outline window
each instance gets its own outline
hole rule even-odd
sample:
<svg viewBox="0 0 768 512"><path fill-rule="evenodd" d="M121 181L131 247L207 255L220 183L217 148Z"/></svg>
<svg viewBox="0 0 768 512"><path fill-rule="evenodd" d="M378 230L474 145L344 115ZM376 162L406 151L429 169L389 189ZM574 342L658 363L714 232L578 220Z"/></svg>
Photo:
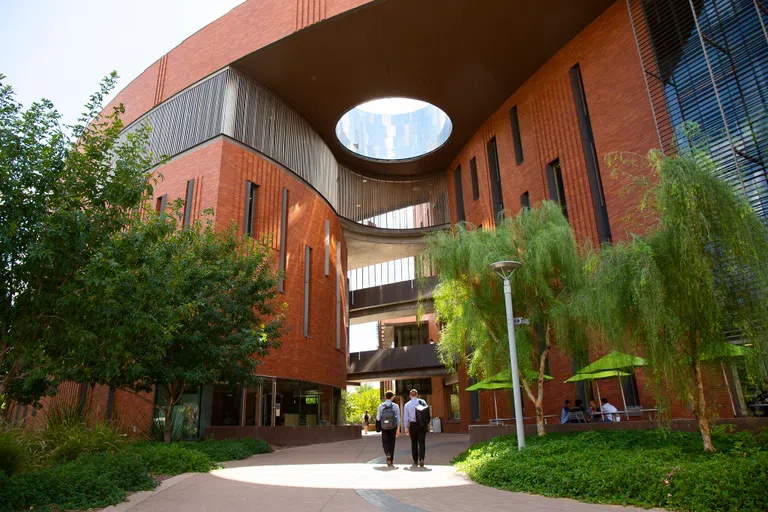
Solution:
<svg viewBox="0 0 768 512"><path fill-rule="evenodd" d="M575 103L585 159L599 237L601 243L610 243L612 237L599 167L592 129L580 67L577 63L570 71L571 84Z"/></svg>
<svg viewBox="0 0 768 512"><path fill-rule="evenodd" d="M325 224L324 254L325 258L324 261L324 272L325 276L329 276L330 268L330 220L326 219Z"/></svg>
<svg viewBox="0 0 768 512"><path fill-rule="evenodd" d="M423 345L428 344L428 326L424 323L421 325L403 325L394 327L394 347L400 347Z"/></svg>
<svg viewBox="0 0 768 512"><path fill-rule="evenodd" d="M530 208L530 201L529 192L527 191L520 196L520 200L521 208Z"/></svg>
<svg viewBox="0 0 768 512"><path fill-rule="evenodd" d="M187 181L187 189L185 202L184 209L184 213L183 226L188 226L191 221L192 205L194 189L194 179Z"/></svg>
<svg viewBox="0 0 768 512"><path fill-rule="evenodd" d="M156 205L155 209L158 214L163 214L167 204L167 194L164 194L156 199Z"/></svg>
<svg viewBox="0 0 768 512"><path fill-rule="evenodd" d="M257 185L249 181L246 181L246 192L244 220L244 234L253 238L254 232L254 224L256 205L256 197Z"/></svg>
<svg viewBox="0 0 768 512"><path fill-rule="evenodd" d="M415 389L419 392L419 396L425 399L429 404L429 399L427 398L432 392L432 378L421 378L423 379L400 380L395 381L396 389L396 395L407 397L411 389Z"/></svg>
<svg viewBox="0 0 768 512"><path fill-rule="evenodd" d="M491 186L492 203L493 207L494 223L500 218L503 218L504 207L499 165L496 141L494 136L487 144L487 152L489 167L489 171Z"/></svg>
<svg viewBox="0 0 768 512"><path fill-rule="evenodd" d="M311 247L305 245L304 279L304 304L303 327L303 332L305 337L309 337L309 312L310 290L311 255L312 253Z"/></svg>
<svg viewBox="0 0 768 512"><path fill-rule="evenodd" d="M449 411L448 418L452 420L460 420L461 416L460 409L459 384L457 383L446 387L446 393L448 396L448 406Z"/></svg>
<svg viewBox="0 0 768 512"><path fill-rule="evenodd" d="M560 163L558 158L546 166L546 171L547 181L550 197L551 200L557 202L560 206L564 216L568 220L568 212Z"/></svg>
<svg viewBox="0 0 768 512"><path fill-rule="evenodd" d="M455 198L456 202L457 222L465 222L465 215L463 195L463 188L461 171L461 167L459 165L454 172L454 176Z"/></svg>
<svg viewBox="0 0 768 512"><path fill-rule="evenodd" d="M513 140L516 162L518 165L522 164L524 160L518 115L517 106L513 106L509 113L512 131Z"/></svg>
<svg viewBox="0 0 768 512"><path fill-rule="evenodd" d="M341 244L337 242L336 249L336 268L337 272L336 293L336 349L341 351L341 314L342 310L341 305L341 283L342 277L341 256L342 258L341 249Z"/></svg>
<svg viewBox="0 0 768 512"><path fill-rule="evenodd" d="M280 236L279 265L279 278L278 291L284 293L285 289L284 285L285 279L287 236L287 220L288 198L288 188L282 188L281 213Z"/></svg>
<svg viewBox="0 0 768 512"><path fill-rule="evenodd" d="M473 157L470 161L471 180L472 186L472 194L473 200L479 200L479 187L477 171L477 166L476 157Z"/></svg>

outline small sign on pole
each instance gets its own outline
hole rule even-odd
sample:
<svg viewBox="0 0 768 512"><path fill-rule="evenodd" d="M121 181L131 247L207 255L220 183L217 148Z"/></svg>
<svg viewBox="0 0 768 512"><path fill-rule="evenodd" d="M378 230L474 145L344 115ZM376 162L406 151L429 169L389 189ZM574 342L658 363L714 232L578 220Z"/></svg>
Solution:
<svg viewBox="0 0 768 512"><path fill-rule="evenodd" d="M530 320L526 318L520 317L515 317L514 320L514 324L515 326L524 325L528 325L530 324Z"/></svg>

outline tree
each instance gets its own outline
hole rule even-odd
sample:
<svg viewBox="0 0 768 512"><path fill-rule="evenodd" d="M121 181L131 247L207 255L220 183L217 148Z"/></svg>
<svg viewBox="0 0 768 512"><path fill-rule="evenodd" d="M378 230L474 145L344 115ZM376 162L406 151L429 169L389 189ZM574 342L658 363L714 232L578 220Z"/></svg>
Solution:
<svg viewBox="0 0 768 512"><path fill-rule="evenodd" d="M57 308L62 286L68 282L112 234L124 228L132 211L151 190L150 173L151 155L146 151L147 129L121 139L123 105L101 115L103 98L114 87L117 76L114 72L102 82L100 91L92 96L78 124L72 127L61 127L59 115L49 101L43 100L25 109L15 101L11 87L0 83L0 392L12 403L33 403L55 385L48 365L57 358L62 347L58 334L64 319ZM6 406L4 415L12 409Z"/></svg>
<svg viewBox="0 0 768 512"><path fill-rule="evenodd" d="M368 411L373 421L380 403L380 398L379 389L367 384L363 384L354 392L350 393L346 393L346 406L345 413L347 423L354 423L361 422L366 411Z"/></svg>
<svg viewBox="0 0 768 512"><path fill-rule="evenodd" d="M185 390L219 382L247 385L257 382L255 371L262 357L278 344L283 325L280 304L276 300L278 276L273 269L271 252L264 244L238 234L235 224L218 231L209 217L181 228L183 216L180 201L165 214L145 213L143 219L138 213L127 229L114 235L68 285L61 306L71 320L66 327L71 349L58 367L68 377L138 392L158 390L165 400L161 407L165 421L165 441L170 443L173 430L173 409Z"/></svg>
<svg viewBox="0 0 768 512"><path fill-rule="evenodd" d="M703 363L726 355L730 344L726 336L730 330L754 346L753 355L758 356L765 348L768 319L768 230L743 197L736 195L730 185L717 177L714 164L699 151L667 159L654 151L648 156L654 172L651 180L642 180L645 191L640 208L653 223L649 233L604 249L592 279L586 308L594 325L601 325L609 340L617 346L639 351L648 361L660 407L666 406L670 393L690 402L701 433L705 451L714 451L710 435L712 414L704 390Z"/></svg>
<svg viewBox="0 0 768 512"><path fill-rule="evenodd" d="M556 345L571 353L578 353L585 348L586 337L580 322L572 315L568 306L571 298L585 283L584 263L570 226L556 203L544 200L537 209L524 208L517 216L503 220L494 230L479 230L463 224L428 236L425 257L433 262L438 271L439 283L434 292L434 304L438 319L443 325L438 352L445 365L455 368L459 364L466 364L469 375L493 375L501 369L509 367L509 358L505 306L501 279L490 267L491 263L502 260L518 260L523 264L511 279L515 314L529 319L531 325L515 329L521 381L526 394L535 406L539 436L545 434L543 414L544 379L547 360L552 349Z"/></svg>

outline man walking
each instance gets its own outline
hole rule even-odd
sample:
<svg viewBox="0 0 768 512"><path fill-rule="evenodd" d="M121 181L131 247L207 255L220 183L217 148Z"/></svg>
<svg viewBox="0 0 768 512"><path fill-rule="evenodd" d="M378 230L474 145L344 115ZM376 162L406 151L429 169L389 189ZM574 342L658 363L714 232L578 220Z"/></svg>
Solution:
<svg viewBox="0 0 768 512"><path fill-rule="evenodd" d="M381 432L382 442L383 449L387 460L387 466L392 466L396 440L399 435L400 415L399 406L391 400L394 395L392 391L387 391L385 395L386 401L379 405L376 416L377 430Z"/></svg>
<svg viewBox="0 0 768 512"><path fill-rule="evenodd" d="M410 391L410 400L404 405L404 424L406 428L406 435L409 435L411 439L413 466L424 467L425 451L425 442L428 429L428 420L425 424L421 424L418 420L417 413L420 409L429 407L424 400L418 398L418 392L415 388Z"/></svg>

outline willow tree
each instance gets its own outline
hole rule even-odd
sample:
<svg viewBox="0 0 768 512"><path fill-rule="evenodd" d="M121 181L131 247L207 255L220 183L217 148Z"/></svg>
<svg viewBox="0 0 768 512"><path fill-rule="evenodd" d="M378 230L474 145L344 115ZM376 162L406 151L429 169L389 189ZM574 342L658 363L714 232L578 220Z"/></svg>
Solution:
<svg viewBox="0 0 768 512"><path fill-rule="evenodd" d="M675 396L691 403L706 451L714 451L710 431L713 414L704 389L704 363L727 355L729 333L738 333L741 339L754 345L753 355L757 356L765 345L768 313L768 230L743 197L737 194L730 185L717 177L713 163L699 152L667 159L653 152L648 156L655 175L647 181L640 211L653 225L646 236L632 236L629 241L604 249L592 281L589 310L595 323L604 327L609 340L618 346L641 352L648 361L660 407L667 408L669 398Z"/></svg>
<svg viewBox="0 0 768 512"><path fill-rule="evenodd" d="M539 435L545 435L543 416L544 379L548 356L556 344L567 352L576 353L584 347L586 337L568 307L570 297L584 284L584 263L570 226L556 203L545 201L538 208L524 208L517 216L503 220L494 230L481 230L462 224L427 237L427 249L424 256L433 262L438 272L439 282L434 292L434 305L438 319L443 325L438 352L443 363L452 369L464 363L469 374L475 376L487 376L509 367L508 339L502 281L490 266L493 262L503 260L519 260L523 265L511 278L515 314L529 319L530 325L517 327L515 331L521 382L526 394L535 407Z"/></svg>

